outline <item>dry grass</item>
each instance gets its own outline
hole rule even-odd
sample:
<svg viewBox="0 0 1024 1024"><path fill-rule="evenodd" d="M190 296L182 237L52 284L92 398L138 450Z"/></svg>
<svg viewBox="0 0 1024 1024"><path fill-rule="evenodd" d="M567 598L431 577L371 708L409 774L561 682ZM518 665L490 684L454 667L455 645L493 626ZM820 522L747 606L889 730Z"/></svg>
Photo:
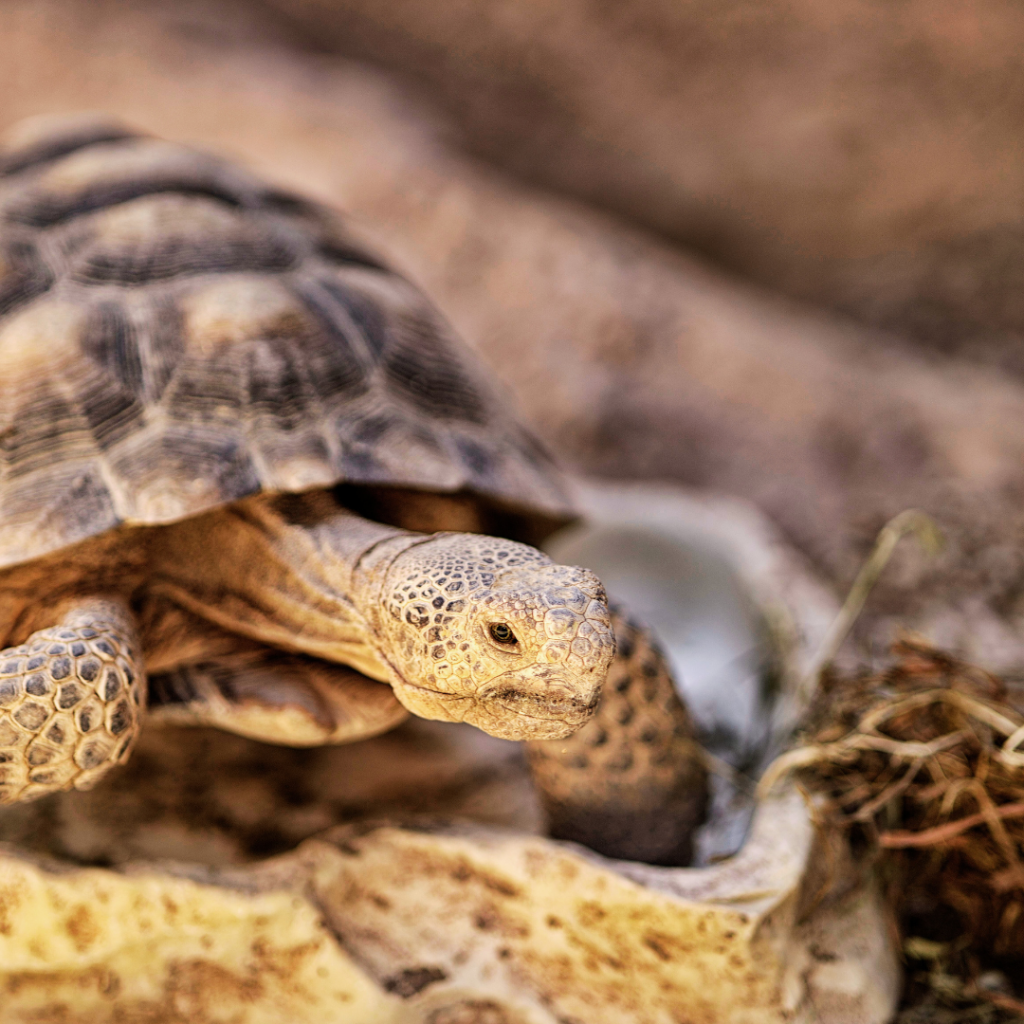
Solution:
<svg viewBox="0 0 1024 1024"><path fill-rule="evenodd" d="M861 849L873 854L900 923L909 982L900 1021L1003 1021L1024 1019L1024 691L934 648L918 638L906 636L894 647L895 663L883 673L852 678L825 677L800 745L773 763L761 784L766 789L784 775L794 771L804 786L824 798L827 811Z"/></svg>

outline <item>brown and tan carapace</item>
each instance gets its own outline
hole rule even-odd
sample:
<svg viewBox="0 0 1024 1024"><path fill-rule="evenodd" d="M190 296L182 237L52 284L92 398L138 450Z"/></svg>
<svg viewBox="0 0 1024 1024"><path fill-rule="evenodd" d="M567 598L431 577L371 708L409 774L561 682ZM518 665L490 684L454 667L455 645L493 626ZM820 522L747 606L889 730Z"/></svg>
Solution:
<svg viewBox="0 0 1024 1024"><path fill-rule="evenodd" d="M99 117L24 123L0 153L0 802L31 799L62 788L84 788L128 756L145 709L172 719L210 724L270 741L300 745L351 741L391 727L406 715L471 723L496 736L539 742L568 737L593 716L615 651L614 629L602 585L589 570L557 565L529 544L574 516L563 480L539 443L516 422L489 378L419 291L352 240L338 216L214 158L140 134ZM602 789L599 771L578 786Z"/></svg>

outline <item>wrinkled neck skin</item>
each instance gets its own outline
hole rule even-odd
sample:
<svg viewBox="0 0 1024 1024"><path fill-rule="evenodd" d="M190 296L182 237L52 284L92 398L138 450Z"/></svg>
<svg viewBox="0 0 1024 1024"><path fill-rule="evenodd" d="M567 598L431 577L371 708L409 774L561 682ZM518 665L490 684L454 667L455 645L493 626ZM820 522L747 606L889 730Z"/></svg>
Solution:
<svg viewBox="0 0 1024 1024"><path fill-rule="evenodd" d="M422 539L419 535L363 519L339 507L327 494L316 492L308 495L254 498L168 528L154 540L148 596L159 607L164 599L228 631L278 647L349 665L379 681L390 682L390 669L379 656L375 630L367 613L373 585L356 572L362 558L377 553L375 563L393 556ZM176 642L171 641L146 654L151 671L174 667ZM156 620L166 616L157 611L150 632L166 632Z"/></svg>
<svg viewBox="0 0 1024 1024"><path fill-rule="evenodd" d="M472 534L417 534L365 520L338 507L327 493L251 499L215 515L177 525L154 574L153 591L229 630L278 646L350 665L373 678L390 683L406 709L423 718L471 722L493 735L511 739L559 738L576 730L592 715L615 647L602 586L588 570L555 565L539 551L515 542Z"/></svg>

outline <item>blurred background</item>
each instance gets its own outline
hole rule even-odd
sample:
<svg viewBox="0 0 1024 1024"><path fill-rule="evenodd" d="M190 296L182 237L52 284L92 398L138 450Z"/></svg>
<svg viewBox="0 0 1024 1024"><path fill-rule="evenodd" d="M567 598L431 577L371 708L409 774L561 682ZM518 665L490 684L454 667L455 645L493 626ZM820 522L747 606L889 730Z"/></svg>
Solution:
<svg viewBox="0 0 1024 1024"><path fill-rule="evenodd" d="M0 0L0 130L31 114L102 108L146 130L240 159L258 173L349 210L361 233L426 290L512 391L523 416L573 470L597 477L672 481L746 499L761 508L838 596L845 592L881 525L905 507L925 508L947 534L945 553L929 562L909 547L899 555L857 629L864 650L880 652L902 621L1000 671L1024 675L1024 67L1024 8L1010 0L796 0L696 2L689 0L444 0L209 0L205 3L85 0Z"/></svg>

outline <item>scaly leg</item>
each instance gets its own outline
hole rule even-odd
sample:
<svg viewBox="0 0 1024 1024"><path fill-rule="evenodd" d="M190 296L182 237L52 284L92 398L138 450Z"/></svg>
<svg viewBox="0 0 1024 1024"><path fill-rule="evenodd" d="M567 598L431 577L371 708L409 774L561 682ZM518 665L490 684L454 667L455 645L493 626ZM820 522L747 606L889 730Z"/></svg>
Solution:
<svg viewBox="0 0 1024 1024"><path fill-rule="evenodd" d="M0 803L31 800L65 788L88 789L108 770L126 759L137 736L146 693L139 646L131 613L121 601L87 597L66 605L57 625L33 633L24 644L0 651Z"/></svg>
<svg viewBox="0 0 1024 1024"><path fill-rule="evenodd" d="M548 815L551 836L578 842L609 857L680 866L691 858L693 831L704 819L708 781L689 715L676 690L671 673L650 632L613 606L612 617L618 649L603 688L601 702L594 717L576 733L563 740L529 742L526 746L534 781Z"/></svg>
<svg viewBox="0 0 1024 1024"><path fill-rule="evenodd" d="M297 747L344 743L387 731L405 719L409 714L398 702L390 685L371 680L353 669L301 655L294 655L225 634L225 646L231 645L233 649L196 663L189 663L150 677L149 700L153 718L181 724L213 726L266 742Z"/></svg>

